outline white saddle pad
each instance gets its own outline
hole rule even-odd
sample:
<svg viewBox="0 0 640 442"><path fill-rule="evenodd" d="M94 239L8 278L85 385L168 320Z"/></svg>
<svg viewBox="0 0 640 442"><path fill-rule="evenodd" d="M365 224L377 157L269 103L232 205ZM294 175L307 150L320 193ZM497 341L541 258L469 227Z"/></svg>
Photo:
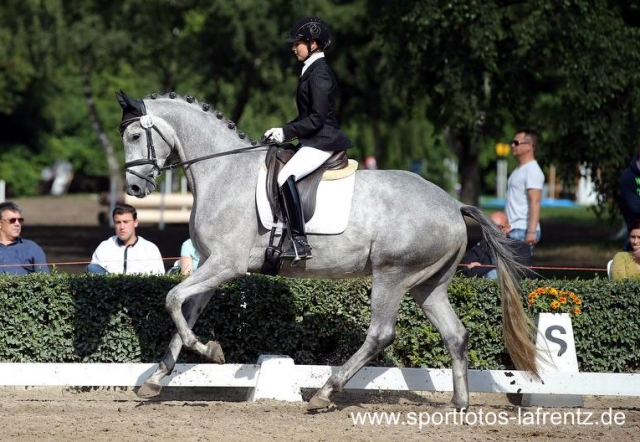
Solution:
<svg viewBox="0 0 640 442"><path fill-rule="evenodd" d="M355 171L358 166L357 161L350 159L348 168L342 170L325 172L317 190L315 215L306 223L306 234L340 234L346 229L349 217L355 180ZM261 223L267 229L271 229L274 225L272 212L266 195L266 167L263 166L259 174L256 191L256 202ZM283 224L279 221L275 226L281 230Z"/></svg>

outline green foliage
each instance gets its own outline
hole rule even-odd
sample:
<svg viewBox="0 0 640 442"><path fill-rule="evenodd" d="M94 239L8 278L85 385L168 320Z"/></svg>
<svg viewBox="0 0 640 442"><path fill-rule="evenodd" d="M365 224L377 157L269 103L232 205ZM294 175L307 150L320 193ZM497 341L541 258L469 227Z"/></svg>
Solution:
<svg viewBox="0 0 640 442"><path fill-rule="evenodd" d="M0 179L6 180L10 192L28 196L36 195L37 189L37 185L40 178L40 171L41 169L26 146L14 146L6 147L0 155Z"/></svg>
<svg viewBox="0 0 640 442"><path fill-rule="evenodd" d="M28 362L154 362L162 357L174 328L164 308L166 293L180 280L176 277L155 277L71 275L55 273L22 276L0 275L0 361ZM360 346L364 340L369 323L370 280L300 280L250 276L226 284L218 290L193 329L202 341L216 339L222 344L229 363L253 363L260 354L288 354L299 364L343 364ZM618 282L596 279L588 281L545 281L544 285L574 292L583 300L583 314L572 319L581 371L600 372L638 372L640 368L640 318L639 281ZM500 298L495 280L456 278L449 288L449 297L453 307L469 332L469 367L475 369L501 369L513 368L502 339ZM373 362L379 365L450 367L450 357L436 329L429 323L413 300L407 295L399 307L396 342ZM522 297L542 284L537 281L525 280L522 289ZM183 352L180 361L203 362L200 358L189 352Z"/></svg>
<svg viewBox="0 0 640 442"><path fill-rule="evenodd" d="M476 203L478 194L495 186L495 142L508 141L517 127L536 127L544 138L536 153L543 166L553 163L567 184L576 180L576 164L587 165L601 197L600 211L607 205L612 212L617 212L618 178L636 149L640 119L640 70L640 17L638 5L624 1L588 0L504 2L499 0L457 2L434 0L324 0L308 3L274 0L210 1L182 0L105 2L85 0L71 2L6 0L0 15L0 126L4 128L0 151L23 145L32 156L16 154L33 160L15 184L11 173L2 172L16 195L33 193L40 168L59 159L71 159L77 171L92 174L109 170L100 151L103 138L99 122L113 145L120 142L115 129L120 113L112 93L120 88L139 98L156 91L176 90L208 101L236 121L252 138L258 138L267 127L280 126L296 116L294 93L299 70L284 37L294 21L309 14L323 17L331 26L333 45L327 52L340 84L336 113L346 132L357 144L350 154L361 162L367 155L375 155L381 168L411 169L446 188L452 183L442 159L458 158L463 201ZM88 95L96 105L98 117L87 113Z"/></svg>
<svg viewBox="0 0 640 442"><path fill-rule="evenodd" d="M637 145L639 119L638 99L640 74L637 68L640 59L640 23L637 6L627 2L579 0L552 2L537 0L518 2L489 1L445 2L437 0L377 0L369 3L370 12L381 18L375 22L379 42L385 56L393 58L385 74L395 78L399 86L418 96L429 96L427 114L438 130L450 133L451 146L459 159L463 200L474 202L473 193L480 190L479 164L487 172L485 155L492 153L495 143L513 135L515 128L530 127L542 133L542 142L536 153L543 164L554 163L559 169L558 176L571 185L576 177L576 165L583 164L587 166L600 194L601 203L608 202L610 210L617 212L618 177L630 160Z"/></svg>
<svg viewBox="0 0 640 442"><path fill-rule="evenodd" d="M530 281L522 286L524 290L530 292L541 286L550 286L560 290L573 292L583 301L581 315L572 317L572 322L580 370L587 372L638 372L640 368L640 299L637 295L640 291L640 283L636 280L610 280L606 279L580 280L566 280L546 281L542 284Z"/></svg>

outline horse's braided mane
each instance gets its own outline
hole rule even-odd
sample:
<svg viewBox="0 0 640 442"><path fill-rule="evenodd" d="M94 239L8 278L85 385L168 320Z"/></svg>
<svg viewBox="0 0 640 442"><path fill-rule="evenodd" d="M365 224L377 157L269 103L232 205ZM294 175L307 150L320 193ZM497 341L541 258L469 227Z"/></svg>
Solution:
<svg viewBox="0 0 640 442"><path fill-rule="evenodd" d="M225 117L222 112L214 108L208 103L200 100L190 95L183 96L175 92L159 92L150 94L143 99L155 100L159 98L168 98L174 100L181 100L198 107L205 112L211 112L221 123L225 124L228 129L236 132L241 139L246 139L253 145L257 145L258 141L254 139L248 138L244 132L238 130L236 123Z"/></svg>

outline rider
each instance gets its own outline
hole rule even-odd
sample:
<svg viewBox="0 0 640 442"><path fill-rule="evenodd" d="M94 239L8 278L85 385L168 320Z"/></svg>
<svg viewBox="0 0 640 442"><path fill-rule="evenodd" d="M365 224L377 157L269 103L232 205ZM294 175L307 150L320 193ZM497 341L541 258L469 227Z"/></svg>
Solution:
<svg viewBox="0 0 640 442"><path fill-rule="evenodd" d="M338 85L334 74L325 59L324 50L330 46L329 30L327 24L319 18L306 18L297 22L292 28L285 42L292 43L293 54L303 65L297 89L296 100L299 116L289 123L280 128L271 128L265 132L264 137L280 144L287 140L298 139L297 152L283 168L278 177L281 204L284 209L283 214L292 239L292 249L283 253L283 258L309 259L313 256L305 234L305 223L296 182L316 170L334 153L345 150L352 146L352 142L341 130L335 115L335 97Z"/></svg>

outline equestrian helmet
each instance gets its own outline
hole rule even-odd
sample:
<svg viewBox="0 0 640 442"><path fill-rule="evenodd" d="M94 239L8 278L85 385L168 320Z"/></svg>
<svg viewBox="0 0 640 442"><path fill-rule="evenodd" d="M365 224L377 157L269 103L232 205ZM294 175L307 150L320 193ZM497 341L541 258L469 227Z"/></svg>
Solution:
<svg viewBox="0 0 640 442"><path fill-rule="evenodd" d="M292 28L288 36L285 41L288 43L293 43L296 41L303 41L309 44L312 40L316 40L319 46L323 49L325 49L329 47L331 43L329 36L329 30L327 24L322 19L310 17L298 21Z"/></svg>

